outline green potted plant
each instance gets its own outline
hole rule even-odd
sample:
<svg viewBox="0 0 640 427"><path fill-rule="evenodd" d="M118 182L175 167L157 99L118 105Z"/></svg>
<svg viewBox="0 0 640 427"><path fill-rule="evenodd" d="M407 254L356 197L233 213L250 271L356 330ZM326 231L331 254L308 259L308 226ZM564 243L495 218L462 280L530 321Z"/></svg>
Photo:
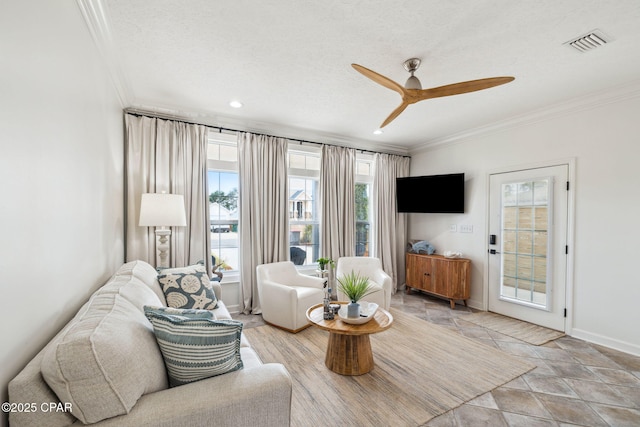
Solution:
<svg viewBox="0 0 640 427"><path fill-rule="evenodd" d="M375 291L369 282L369 278L365 276L361 276L353 271L352 272L342 276L337 279L339 284L338 287L341 292L345 294L350 301L347 307L347 317L352 318L360 317L360 305L358 301L365 296L370 294Z"/></svg>
<svg viewBox="0 0 640 427"><path fill-rule="evenodd" d="M333 267L335 266L335 262L332 259L328 258L322 257L315 260L318 264L321 271L325 270L327 265Z"/></svg>

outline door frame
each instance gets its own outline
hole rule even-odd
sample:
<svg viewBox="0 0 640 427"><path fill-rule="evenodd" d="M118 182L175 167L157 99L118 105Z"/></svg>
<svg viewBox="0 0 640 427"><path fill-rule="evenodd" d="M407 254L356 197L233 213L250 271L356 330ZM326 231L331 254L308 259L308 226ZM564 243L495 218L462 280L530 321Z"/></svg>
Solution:
<svg viewBox="0 0 640 427"><path fill-rule="evenodd" d="M574 309L574 269L575 247L574 239L575 231L575 222L576 166L576 157L562 159L523 164L512 166L498 168L487 171L485 182L485 191L486 209L485 216L486 220L485 225L486 234L483 238L487 249L485 257L484 277L483 307L486 312L488 309L489 291L489 259L490 255L488 251L488 232L490 229L490 205L489 201L490 185L490 176L496 174L514 172L540 168L567 165L568 167L568 177L570 184L567 203L567 244L569 248L566 261L566 276L565 305L567 312L565 323L565 335L571 335L573 325Z"/></svg>

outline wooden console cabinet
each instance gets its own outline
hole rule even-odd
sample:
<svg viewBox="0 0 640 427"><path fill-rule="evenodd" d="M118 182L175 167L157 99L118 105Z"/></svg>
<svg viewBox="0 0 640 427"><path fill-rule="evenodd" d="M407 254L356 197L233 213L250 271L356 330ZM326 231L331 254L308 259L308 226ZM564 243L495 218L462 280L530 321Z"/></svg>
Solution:
<svg viewBox="0 0 640 427"><path fill-rule="evenodd" d="M414 289L429 293L449 299L451 308L455 309L455 300L463 300L466 307L470 294L470 281L471 263L469 259L459 258L458 259L446 258L441 255L426 255L420 254L406 253L406 279L407 293Z"/></svg>

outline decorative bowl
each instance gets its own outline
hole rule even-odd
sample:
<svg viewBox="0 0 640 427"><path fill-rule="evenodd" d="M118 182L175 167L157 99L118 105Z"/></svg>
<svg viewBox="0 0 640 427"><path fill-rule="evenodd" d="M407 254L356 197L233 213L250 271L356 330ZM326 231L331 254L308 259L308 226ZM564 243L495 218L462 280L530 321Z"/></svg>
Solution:
<svg viewBox="0 0 640 427"><path fill-rule="evenodd" d="M445 258L453 258L453 259L462 257L462 253L458 251L445 251L443 254Z"/></svg>
<svg viewBox="0 0 640 427"><path fill-rule="evenodd" d="M341 306L342 305L338 304L331 303L330 306L330 308L334 314L337 314Z"/></svg>
<svg viewBox="0 0 640 427"><path fill-rule="evenodd" d="M347 317L347 304L341 305L340 309L338 312L338 317L344 322L349 324L353 324L357 325L366 323L373 318L374 315L378 308L378 304L364 301L360 301L361 311L360 317L356 318L351 318Z"/></svg>

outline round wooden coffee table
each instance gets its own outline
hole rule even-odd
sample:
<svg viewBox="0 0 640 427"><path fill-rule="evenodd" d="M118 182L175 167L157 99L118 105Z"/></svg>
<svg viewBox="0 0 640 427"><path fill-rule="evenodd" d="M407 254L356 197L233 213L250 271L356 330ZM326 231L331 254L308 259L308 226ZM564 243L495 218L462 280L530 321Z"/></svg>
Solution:
<svg viewBox="0 0 640 427"><path fill-rule="evenodd" d="M367 373L373 369L374 364L369 335L375 333L383 331L391 327L394 317L386 310L379 308L372 319L366 323L359 325L348 324L344 322L336 315L334 320L323 320L323 304L316 304L308 309L306 313L307 319L320 328L330 332L325 361L325 365L332 371L342 375L361 375ZM338 304L347 304L347 302L339 302Z"/></svg>

